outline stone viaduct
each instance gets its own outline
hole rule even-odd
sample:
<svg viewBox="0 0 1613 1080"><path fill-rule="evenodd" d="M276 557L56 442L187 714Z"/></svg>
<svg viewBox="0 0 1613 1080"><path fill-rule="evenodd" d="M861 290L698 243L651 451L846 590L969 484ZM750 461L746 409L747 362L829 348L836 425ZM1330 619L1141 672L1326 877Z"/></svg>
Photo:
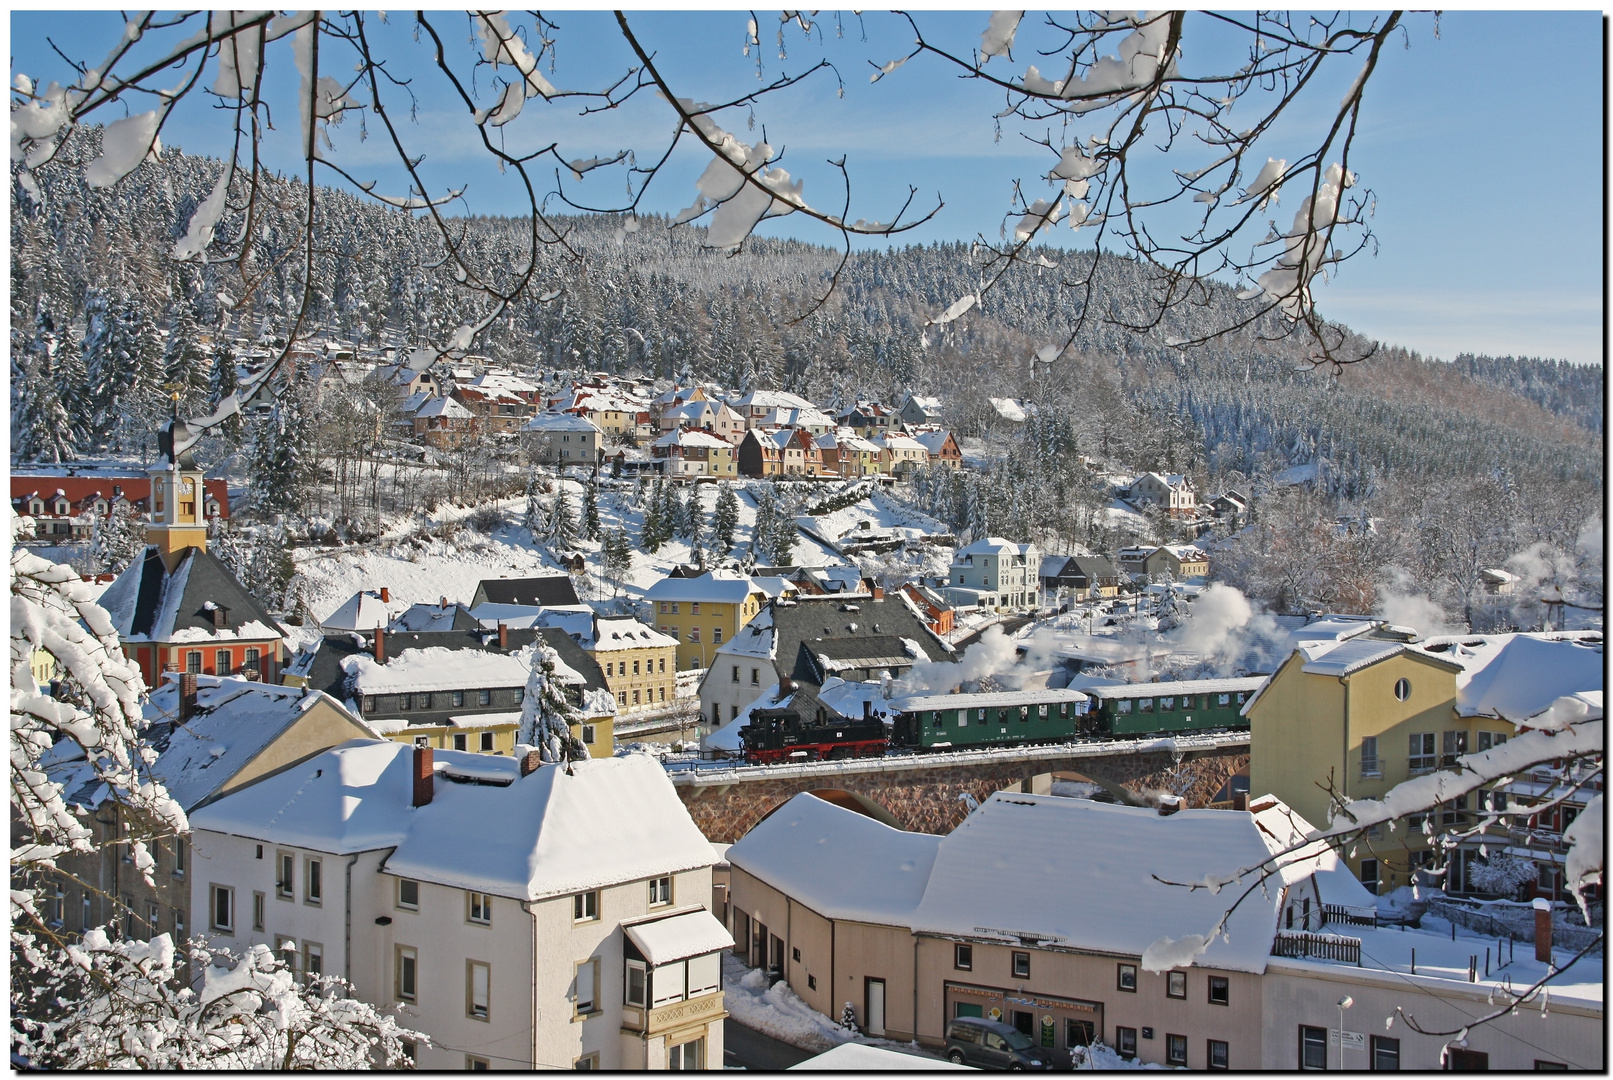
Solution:
<svg viewBox="0 0 1613 1080"><path fill-rule="evenodd" d="M1238 733L1135 741L1088 742L1003 749L903 755L782 765L670 770L669 776L699 829L712 842L734 843L770 812L799 792L811 792L905 830L944 835L960 824L974 806L999 790L1048 793L1053 779L1084 780L1098 785L1126 803L1149 805L1164 793L1180 796L1187 807L1206 807L1237 773L1248 771L1249 734Z"/></svg>

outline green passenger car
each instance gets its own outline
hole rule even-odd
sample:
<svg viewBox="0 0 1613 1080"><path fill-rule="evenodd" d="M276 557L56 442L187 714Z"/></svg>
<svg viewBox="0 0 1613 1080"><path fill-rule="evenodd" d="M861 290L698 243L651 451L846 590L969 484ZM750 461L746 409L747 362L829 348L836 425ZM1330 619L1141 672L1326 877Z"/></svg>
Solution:
<svg viewBox="0 0 1613 1080"><path fill-rule="evenodd" d="M1131 684L1087 688L1086 692L1092 697L1096 734L1117 737L1142 736L1246 728L1249 723L1240 711L1248 699L1266 680L1265 676L1243 678Z"/></svg>
<svg viewBox="0 0 1613 1080"><path fill-rule="evenodd" d="M1074 690L1046 689L1033 691L918 696L892 701L894 745L913 749L938 750L979 748L1061 740L1078 735L1090 703L1086 694Z"/></svg>

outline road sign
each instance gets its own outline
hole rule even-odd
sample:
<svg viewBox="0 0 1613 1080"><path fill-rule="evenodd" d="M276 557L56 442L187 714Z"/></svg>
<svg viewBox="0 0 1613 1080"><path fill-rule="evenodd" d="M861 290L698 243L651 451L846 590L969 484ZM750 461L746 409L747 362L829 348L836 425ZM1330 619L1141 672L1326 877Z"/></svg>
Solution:
<svg viewBox="0 0 1613 1080"><path fill-rule="evenodd" d="M1364 1049L1366 1044L1366 1037L1364 1033L1345 1030L1344 1035L1344 1046L1349 1049ZM1329 1029L1330 1045L1337 1046L1339 1042L1339 1029Z"/></svg>

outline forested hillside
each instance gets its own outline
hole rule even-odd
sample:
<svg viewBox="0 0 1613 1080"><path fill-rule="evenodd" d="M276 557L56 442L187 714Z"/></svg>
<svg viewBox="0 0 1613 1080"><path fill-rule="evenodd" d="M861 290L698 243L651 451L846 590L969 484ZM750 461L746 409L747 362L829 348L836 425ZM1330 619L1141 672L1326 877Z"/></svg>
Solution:
<svg viewBox="0 0 1613 1080"><path fill-rule="evenodd" d="M1115 283L1104 294L1138 300L1083 312L1083 293L1060 287L1062 260L1091 258L1046 250L1044 266L1016 268L968 314L941 328L924 322L979 283L979 268L967 243L852 254L831 289L839 253L794 241L752 240L732 259L701 249L702 231L654 219L556 218L565 242L544 248L540 286L555 298L527 297L477 339L477 351L521 369L627 372L795 390L827 406L910 390L940 394L960 435L985 435L999 423L986 398L1011 395L1037 404L1038 419L1003 444L1009 458L972 491L931 491L932 511L966 526L970 504L992 507L993 531L1038 535L1048 543L1099 540L1089 509L1101 501L1083 458L1130 468L1189 472L1205 492L1229 485L1260 491L1289 466L1316 463L1322 515L1395 519L1407 538L1393 559L1405 566L1453 527L1418 524L1445 502L1473 503L1481 486L1505 492L1510 505L1489 527L1476 559L1496 565L1525 545L1548 540L1566 550L1602 499L1602 371L1548 360L1462 356L1455 364L1423 359L1391 345L1337 375L1314 369L1269 319L1199 348L1174 348L1240 306L1230 289L1211 284L1145 335L1123 325L1143 318L1150 282L1136 262L1106 258L1098 273ZM98 134L77 133L55 162L38 170L39 199L12 187L13 449L27 453L140 453L167 401L161 383L180 383L192 409L216 397L229 369L227 351L200 347L202 331L223 328L226 340L285 329L303 291L299 223L307 192L295 179L269 185L248 265L174 263L171 249L221 165L171 149L111 190L90 190L81 179ZM478 314L442 268L438 233L409 214L333 192L320 196L310 329L369 345L437 341ZM527 226L518 220L479 218L462 221L475 260L506 276L525 259ZM1031 363L1037 348L1061 342L1085 315L1073 349L1053 365ZM238 236L244 222L225 216L218 235Z"/></svg>

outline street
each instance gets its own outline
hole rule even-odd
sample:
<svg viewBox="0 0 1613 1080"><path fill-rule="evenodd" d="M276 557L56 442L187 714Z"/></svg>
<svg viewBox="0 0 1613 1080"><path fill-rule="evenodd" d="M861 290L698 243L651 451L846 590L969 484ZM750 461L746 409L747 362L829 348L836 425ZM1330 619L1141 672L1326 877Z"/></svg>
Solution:
<svg viewBox="0 0 1613 1080"><path fill-rule="evenodd" d="M816 1055L812 1051L804 1050L742 1025L730 1017L724 1020L724 1065L760 1071L781 1071Z"/></svg>

